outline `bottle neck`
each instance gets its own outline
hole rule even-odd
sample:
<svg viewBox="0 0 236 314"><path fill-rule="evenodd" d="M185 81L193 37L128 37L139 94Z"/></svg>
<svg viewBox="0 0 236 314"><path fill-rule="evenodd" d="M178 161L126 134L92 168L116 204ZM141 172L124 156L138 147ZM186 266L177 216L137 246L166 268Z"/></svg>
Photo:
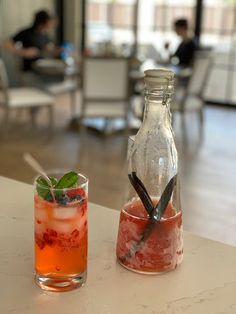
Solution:
<svg viewBox="0 0 236 314"><path fill-rule="evenodd" d="M154 127L158 128L162 127L167 128L171 128L171 121L170 108L172 95L172 91L168 93L164 93L163 90L154 93L147 90L145 92L146 95L145 100L145 108L143 124L146 126L147 124L149 128Z"/></svg>
<svg viewBox="0 0 236 314"><path fill-rule="evenodd" d="M148 129L152 128L153 129L167 128L171 130L170 111L170 106L174 90L174 73L166 69L146 70L144 79L145 85L144 93L145 97L145 112L144 117L143 126Z"/></svg>

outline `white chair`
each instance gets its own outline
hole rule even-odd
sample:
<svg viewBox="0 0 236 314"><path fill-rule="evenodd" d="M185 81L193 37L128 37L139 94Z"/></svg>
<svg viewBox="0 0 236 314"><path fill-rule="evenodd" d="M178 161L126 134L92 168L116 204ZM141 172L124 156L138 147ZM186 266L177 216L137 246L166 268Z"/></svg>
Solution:
<svg viewBox="0 0 236 314"><path fill-rule="evenodd" d="M15 54L10 53L4 49L3 50L2 48L0 60L1 58L3 62L4 63L7 75L8 81L9 86L13 87L17 87L22 85L21 69L22 65L22 61L20 57L15 55Z"/></svg>
<svg viewBox="0 0 236 314"><path fill-rule="evenodd" d="M53 127L53 110L54 98L42 91L38 89L29 87L24 87L10 88L8 85L8 79L5 67L3 62L0 58L0 106L2 106L5 112L3 122L4 120L4 128L7 129L10 114L10 110L29 109L31 114L33 124L35 121L35 114L39 108L44 108L48 109L49 117L49 127L51 131Z"/></svg>
<svg viewBox="0 0 236 314"><path fill-rule="evenodd" d="M193 67L192 72L188 81L187 86L178 86L178 78L177 81L177 85L173 102L171 108L173 115L173 123L175 113L178 112L181 114L182 122L182 127L185 139L187 139L186 134L187 136L185 121L185 117L186 113L191 112L196 112L198 117L199 125L199 131L201 138L203 133L204 111L203 113L204 105L203 94L204 90L208 77L209 70L210 64L210 57L209 52L196 52L195 59ZM181 77L179 80L181 81Z"/></svg>
<svg viewBox="0 0 236 314"><path fill-rule="evenodd" d="M129 72L129 60L126 58L86 57L83 61L83 77L82 104L81 117L82 121L86 118L102 118L105 122L103 131L106 131L107 123L110 120L116 118L123 118L126 125L126 130L128 127L129 101L129 83L128 78Z"/></svg>

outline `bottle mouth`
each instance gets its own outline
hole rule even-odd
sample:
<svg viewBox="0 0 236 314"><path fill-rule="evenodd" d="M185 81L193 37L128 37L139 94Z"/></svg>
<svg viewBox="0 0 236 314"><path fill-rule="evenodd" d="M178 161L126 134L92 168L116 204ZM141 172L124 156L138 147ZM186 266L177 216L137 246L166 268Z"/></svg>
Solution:
<svg viewBox="0 0 236 314"><path fill-rule="evenodd" d="M155 85L166 85L173 84L174 82L174 77L175 75L173 71L169 69L163 68L159 68L155 69L149 69L145 71L144 72L145 75L144 80L147 86L148 84Z"/></svg>
<svg viewBox="0 0 236 314"><path fill-rule="evenodd" d="M173 95L174 89L174 77L175 75L173 71L169 69L163 68L158 68L156 69L151 69L144 71L145 77L144 76L145 87L144 94L147 100L153 100L153 101L157 100L161 98L164 100L163 104L165 104L168 99Z"/></svg>

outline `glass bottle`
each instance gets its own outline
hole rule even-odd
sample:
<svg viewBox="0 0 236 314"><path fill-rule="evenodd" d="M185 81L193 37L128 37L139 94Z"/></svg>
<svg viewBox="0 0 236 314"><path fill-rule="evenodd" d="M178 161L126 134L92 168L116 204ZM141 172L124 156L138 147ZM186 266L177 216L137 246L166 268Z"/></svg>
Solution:
<svg viewBox="0 0 236 314"><path fill-rule="evenodd" d="M178 158L172 132L170 114L170 106L174 90L174 73L168 69L145 70L145 110L143 122L128 152L128 174L130 181L130 189L127 202L121 211L119 228L117 242L117 258L119 263L129 269L141 273L148 273L155 274L173 270L181 263L183 255L182 226L182 215L179 191L178 168Z"/></svg>

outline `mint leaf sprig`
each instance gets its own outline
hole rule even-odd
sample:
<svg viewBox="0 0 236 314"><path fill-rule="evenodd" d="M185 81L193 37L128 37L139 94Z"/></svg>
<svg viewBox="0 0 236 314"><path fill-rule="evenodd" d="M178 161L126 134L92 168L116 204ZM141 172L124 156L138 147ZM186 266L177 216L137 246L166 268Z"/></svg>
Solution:
<svg viewBox="0 0 236 314"><path fill-rule="evenodd" d="M63 176L58 180L54 177L49 177L51 184L53 188L56 200L64 205L66 205L66 204L68 200L63 193L63 189L65 189L73 187L77 185L79 177L77 173L73 171L70 171ZM53 197L50 188L49 184L44 178L40 176L36 181L37 182L36 189L39 196L40 196L47 201L53 201Z"/></svg>
<svg viewBox="0 0 236 314"><path fill-rule="evenodd" d="M52 197L50 190L50 186L51 187L47 181L44 178L40 176L37 180L37 184L36 188L38 195L40 195L43 199L47 199L47 195L50 195ZM57 183L57 179L53 177L49 177L51 184L53 188L55 187Z"/></svg>
<svg viewBox="0 0 236 314"><path fill-rule="evenodd" d="M67 188L74 187L78 182L79 177L77 173L73 171L71 171L67 173L61 178L60 179L55 186L55 189L63 189Z"/></svg>

